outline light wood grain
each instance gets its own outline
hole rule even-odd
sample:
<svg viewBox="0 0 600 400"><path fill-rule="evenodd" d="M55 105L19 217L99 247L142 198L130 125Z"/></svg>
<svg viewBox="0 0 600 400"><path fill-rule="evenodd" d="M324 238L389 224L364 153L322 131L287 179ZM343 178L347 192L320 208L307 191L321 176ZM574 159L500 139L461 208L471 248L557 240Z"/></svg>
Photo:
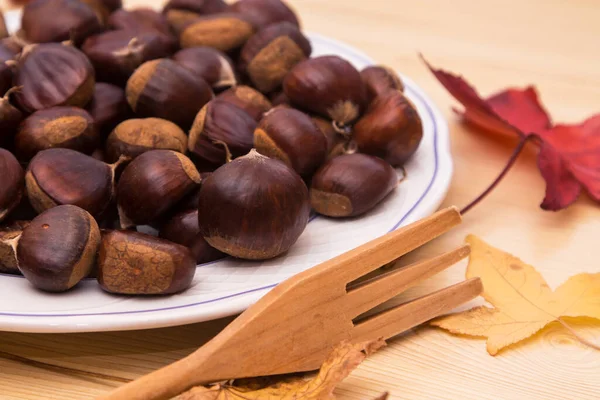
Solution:
<svg viewBox="0 0 600 400"><path fill-rule="evenodd" d="M595 0L564 1L560 0L421 0L291 0L292 5L301 13L306 29L339 39L359 48L380 62L393 66L412 78L431 95L450 121L455 168L454 180L445 205L463 205L480 193L502 168L516 143L486 137L458 123L449 108L455 103L418 60L417 51L421 51L433 64L465 74L485 95L509 85L537 84L543 100L557 121L576 122L600 111L600 3ZM532 339L492 357L486 353L483 340L454 337L428 326L393 340L388 347L368 360L338 388L339 399L370 399L388 389L392 399L598 399L600 391L600 354L575 342L561 327L553 325ZM493 245L513 253L537 267L553 288L576 272L599 272L597 245L600 234L600 207L584 195L575 206L556 214L539 210L545 187L535 165L535 152L526 152L496 191L466 216L462 226L401 261L410 263L455 247L469 233L477 234ZM46 362L123 377L134 378L187 355L228 323L229 319L174 328L122 333L47 335L0 333L0 350ZM28 399L90 399L115 387L118 383L70 377L0 359L0 400ZM464 280L465 263L461 263L403 295L398 302ZM600 329L583 324L575 328L600 343Z"/></svg>

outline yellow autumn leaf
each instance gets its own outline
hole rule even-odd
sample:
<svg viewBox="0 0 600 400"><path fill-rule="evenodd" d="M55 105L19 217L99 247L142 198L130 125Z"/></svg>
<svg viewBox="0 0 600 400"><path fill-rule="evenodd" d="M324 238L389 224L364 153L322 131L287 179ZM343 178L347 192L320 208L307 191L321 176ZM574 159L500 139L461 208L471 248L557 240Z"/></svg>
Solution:
<svg viewBox="0 0 600 400"><path fill-rule="evenodd" d="M471 246L471 254L466 274L467 278L480 277L484 288L483 296L494 308L482 306L460 313L442 317L431 322L431 324L457 334L487 337L487 352L493 356L505 347L530 337L551 322L557 321L566 326L560 317L587 317L600 319L600 273L595 274L583 273L570 278L553 292L539 272L532 266L509 254L491 246L475 236L469 235L466 240Z"/></svg>
<svg viewBox="0 0 600 400"><path fill-rule="evenodd" d="M303 377L286 377L273 380L273 378L253 378L235 381L233 385L225 384L219 384L206 387L196 387L180 396L179 400L276 400L326 400L335 399L333 392L336 386L352 372L366 357L385 345L383 339L356 344L351 344L347 342L343 342L334 349L323 363L319 372L313 379L308 380ZM376 399L386 400L388 394L384 393Z"/></svg>

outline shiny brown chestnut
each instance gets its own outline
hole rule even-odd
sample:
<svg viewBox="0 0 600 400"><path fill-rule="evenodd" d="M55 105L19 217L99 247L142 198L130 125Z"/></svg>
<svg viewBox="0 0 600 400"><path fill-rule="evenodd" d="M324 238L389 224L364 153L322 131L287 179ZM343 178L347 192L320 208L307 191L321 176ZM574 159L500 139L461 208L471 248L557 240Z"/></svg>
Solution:
<svg viewBox="0 0 600 400"><path fill-rule="evenodd" d="M11 103L11 95L20 88L13 87L6 92L3 97L0 98L0 147L12 147L14 136L16 135L18 128L24 117L22 112Z"/></svg>
<svg viewBox="0 0 600 400"><path fill-rule="evenodd" d="M203 15L227 12L228 6L223 0L170 0L163 9L163 13L166 17L170 25L174 32L179 32L185 25Z"/></svg>
<svg viewBox="0 0 600 400"><path fill-rule="evenodd" d="M273 106L290 106L290 101L289 99L283 90L278 92L273 92L269 97L270 100Z"/></svg>
<svg viewBox="0 0 600 400"><path fill-rule="evenodd" d="M60 292L70 289L91 272L96 260L96 255L100 242L100 231L96 222L90 214L81 208L71 205L63 205L48 210L36 217L31 222L23 231L17 243L16 251L19 269L27 279L31 283L37 288L45 291Z"/></svg>
<svg viewBox="0 0 600 400"><path fill-rule="evenodd" d="M287 21L299 27L300 24L296 15L285 3L280 0L241 0L231 5L230 10L233 12L237 12L248 16L257 27L264 27L279 22Z"/></svg>
<svg viewBox="0 0 600 400"><path fill-rule="evenodd" d="M289 73L284 80L284 91L291 101L293 105L329 118L341 127L348 125L360 117L366 105L366 89L359 72L347 61L337 56L323 56L306 60L296 65Z"/></svg>
<svg viewBox="0 0 600 400"><path fill-rule="evenodd" d="M105 139L117 125L131 116L132 112L126 99L124 90L118 86L102 82L98 82L95 86L94 94L91 100L86 107L86 111L90 114L101 137Z"/></svg>
<svg viewBox="0 0 600 400"><path fill-rule="evenodd" d="M398 179L396 172L389 164L379 158L359 153L344 155L331 159L318 170L312 178L310 192L311 205L316 212L331 217L351 217L360 215L372 209L397 187Z"/></svg>
<svg viewBox="0 0 600 400"><path fill-rule="evenodd" d="M24 189L24 172L22 167L12 153L5 149L1 148L0 149L0 221L4 220L20 203Z"/></svg>
<svg viewBox="0 0 600 400"><path fill-rule="evenodd" d="M76 0L34 0L29 2L24 6L21 23L21 28L27 42L36 43L60 42L70 40L77 44L81 44L86 37L103 30L102 22L95 10L86 3Z"/></svg>
<svg viewBox="0 0 600 400"><path fill-rule="evenodd" d="M266 27L260 30L247 41L242 50L240 56L239 67L249 78L257 89L264 93L269 93L280 88L284 78L293 67L310 56L312 49L309 41L295 25L289 22L280 22Z"/></svg>
<svg viewBox="0 0 600 400"><path fill-rule="evenodd" d="M313 116L312 119L326 139L327 145L327 159L333 158L346 153L350 150L350 141L348 137L339 133L333 125L332 121L317 116Z"/></svg>
<svg viewBox="0 0 600 400"><path fill-rule="evenodd" d="M397 90L403 92L404 90L404 86L402 80L394 70L385 66L369 66L361 71L362 79L366 86L368 99L369 103L379 96L390 90Z"/></svg>
<svg viewBox="0 0 600 400"><path fill-rule="evenodd" d="M15 152L20 161L28 161L40 151L51 148L66 148L76 150L86 154L91 154L97 147L100 141L99 134L95 126L93 119L87 111L74 107L66 107L60 106L36 111L23 121L15 138Z"/></svg>
<svg viewBox="0 0 600 400"><path fill-rule="evenodd" d="M227 90L217 96L218 100L230 103L240 108L245 111L257 122L258 122L262 119L264 114L272 108L271 102L260 92L248 86L242 85L238 85Z"/></svg>
<svg viewBox="0 0 600 400"><path fill-rule="evenodd" d="M220 13L201 16L196 19L189 22L181 28L179 35L179 41L182 48L196 47L203 46L215 48L224 52L230 52L242 47L246 42L255 32L255 28L251 21L241 14L227 13Z"/></svg>
<svg viewBox="0 0 600 400"><path fill-rule="evenodd" d="M61 105L65 105L77 107L84 107L93 96L95 80L94 70L89 60L82 52L71 46L54 43L46 43L35 45L27 46L23 51L17 62L17 68L14 78L14 85L21 87L19 91L15 93L15 100L22 110L31 113L39 110ZM49 64L56 67L49 69Z"/></svg>
<svg viewBox="0 0 600 400"><path fill-rule="evenodd" d="M201 178L193 163L183 154L169 150L152 150L142 154L132 161L124 170L117 185L117 197L121 226L127 228L136 225L145 225L162 217L166 212L200 184Z"/></svg>
<svg viewBox="0 0 600 400"><path fill-rule="evenodd" d="M225 165L217 170L203 182L198 205L199 215L199 229L206 241L213 247L237 258L259 260L273 258L287 251L297 240L307 225L310 211L308 191L302 179L290 168L280 161L266 157L253 150L248 155L239 158Z"/></svg>
<svg viewBox="0 0 600 400"><path fill-rule="evenodd" d="M366 112L355 125L353 131L353 138L357 145L360 152L373 155L382 158L393 166L402 166L416 151L421 141L423 134L423 129L421 119L415 107L410 100L398 91L390 91L376 98L371 104Z"/></svg>
<svg viewBox="0 0 600 400"><path fill-rule="evenodd" d="M170 46L164 39L161 33L153 31L137 32L122 30L109 31L89 37L84 43L81 49L89 59L94 67L97 80L114 84L120 86L125 86L129 78L140 65L147 61L167 57L171 54Z"/></svg>
<svg viewBox="0 0 600 400"><path fill-rule="evenodd" d="M237 81L232 61L229 57L222 52L216 49L208 47L194 47L183 49L174 54L172 58L177 63L191 71L198 77L203 79L216 91L222 90L228 87L236 85Z"/></svg>
<svg viewBox="0 0 600 400"><path fill-rule="evenodd" d="M122 155L132 159L147 151L159 149L171 150L176 151L181 153L185 153L188 139L185 133L175 124L167 120L156 118L148 118L144 119L129 119L119 124L112 132L108 138L106 144L106 157L109 162L116 162Z"/></svg>
<svg viewBox="0 0 600 400"><path fill-rule="evenodd" d="M99 20L102 27L106 27L107 20L111 12L101 0L78 0L89 6L94 12Z"/></svg>
<svg viewBox="0 0 600 400"><path fill-rule="evenodd" d="M15 221L15 222L7 226L0 228L0 273L16 275L22 275L18 268L18 263L15 249L24 228L29 225L29 221Z"/></svg>
<svg viewBox="0 0 600 400"><path fill-rule="evenodd" d="M226 257L226 254L210 246L199 232L198 219L198 209L187 210L177 214L171 218L162 226L159 235L160 237L178 244L188 247L194 256L197 264L207 263L213 261Z"/></svg>
<svg viewBox="0 0 600 400"><path fill-rule="evenodd" d="M183 291L191 285L196 269L196 264L193 256L188 248L156 237L136 232L124 231L113 231L103 234L98 256L98 262L97 279L102 289L110 293L130 295L162 295L171 294Z"/></svg>
<svg viewBox="0 0 600 400"><path fill-rule="evenodd" d="M321 165L325 161L327 154L327 143L326 138L310 117L300 111L289 108L276 108L265 114L254 133L254 147L258 152L271 158L279 159L298 173L302 178L309 178Z"/></svg>
<svg viewBox="0 0 600 400"><path fill-rule="evenodd" d="M238 157L247 154L253 146L253 133L256 127L256 122L251 116L238 107L230 103L215 99L207 104L198 114L189 132L188 149L193 155L194 160L201 171L211 171L226 163L229 157Z"/></svg>
<svg viewBox="0 0 600 400"><path fill-rule="evenodd" d="M57 206L68 204L77 206L85 210L97 218L101 218L113 199L115 171L119 164L110 165L86 155L70 149L55 148L39 152L30 162L25 177L28 198L35 210L40 213Z"/></svg>
<svg viewBox="0 0 600 400"><path fill-rule="evenodd" d="M172 60L168 59L160 59L147 62L141 65L128 80L126 88L126 96L129 104L135 113L142 117L155 117L165 119L173 122L185 129L190 126L199 110L212 99L213 93L210 87L206 82Z"/></svg>

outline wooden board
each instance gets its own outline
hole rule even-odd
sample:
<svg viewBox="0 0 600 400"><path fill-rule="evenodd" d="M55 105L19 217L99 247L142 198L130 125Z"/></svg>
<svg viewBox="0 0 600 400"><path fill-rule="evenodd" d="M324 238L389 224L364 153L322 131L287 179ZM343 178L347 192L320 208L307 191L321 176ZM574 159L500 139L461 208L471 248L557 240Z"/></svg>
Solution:
<svg viewBox="0 0 600 400"><path fill-rule="evenodd" d="M509 85L536 84L547 107L557 121L575 122L600 111L600 3L594 0L564 1L554 0L416 1L394 0L290 0L303 18L305 28L343 41L361 49L380 62L395 67L411 77L429 93L446 114L450 122L456 166L454 182L444 205L465 205L493 180L508 158L515 143L488 138L458 123L450 110L455 103L418 60L419 50L435 65L466 75L485 95ZM427 326L390 342L390 346L368 360L338 388L339 399L368 399L389 390L393 399L598 399L600 395L600 353L579 345L559 326L551 326L532 339L491 358L481 340L454 337ZM534 150L522 155L512 172L490 197L467 215L462 226L409 257L407 261L440 253L461 243L467 233L475 233L494 245L511 252L537 267L554 288L574 272L599 272L597 249L600 233L600 207L584 195L571 209L558 213L542 212L538 207L544 195L544 183L536 169ZM93 334L47 335L0 333L0 350L41 361L131 379L188 354L228 322L222 321L149 331ZM117 382L47 371L0 358L0 399L90 399L115 387ZM461 263L406 294L403 299L425 293L463 279L465 263ZM575 327L600 344L600 329L583 325ZM146 4L150 1L135 0L127 4Z"/></svg>

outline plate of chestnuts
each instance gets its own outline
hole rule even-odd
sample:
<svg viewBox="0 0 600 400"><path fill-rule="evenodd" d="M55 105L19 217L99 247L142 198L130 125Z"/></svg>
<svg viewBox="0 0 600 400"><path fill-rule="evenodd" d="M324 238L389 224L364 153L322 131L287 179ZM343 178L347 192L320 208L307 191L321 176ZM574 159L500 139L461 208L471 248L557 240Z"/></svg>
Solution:
<svg viewBox="0 0 600 400"><path fill-rule="evenodd" d="M448 189L452 172L447 123L430 99L412 80L387 67L379 66L360 51L326 37L301 31L298 15L281 0L240 0L232 4L219 0L170 0L162 10L122 8L121 0L31 0L21 10L7 12L0 24L0 263L0 330L31 332L73 332L142 329L205 321L241 312L282 280L436 211Z"/></svg>

